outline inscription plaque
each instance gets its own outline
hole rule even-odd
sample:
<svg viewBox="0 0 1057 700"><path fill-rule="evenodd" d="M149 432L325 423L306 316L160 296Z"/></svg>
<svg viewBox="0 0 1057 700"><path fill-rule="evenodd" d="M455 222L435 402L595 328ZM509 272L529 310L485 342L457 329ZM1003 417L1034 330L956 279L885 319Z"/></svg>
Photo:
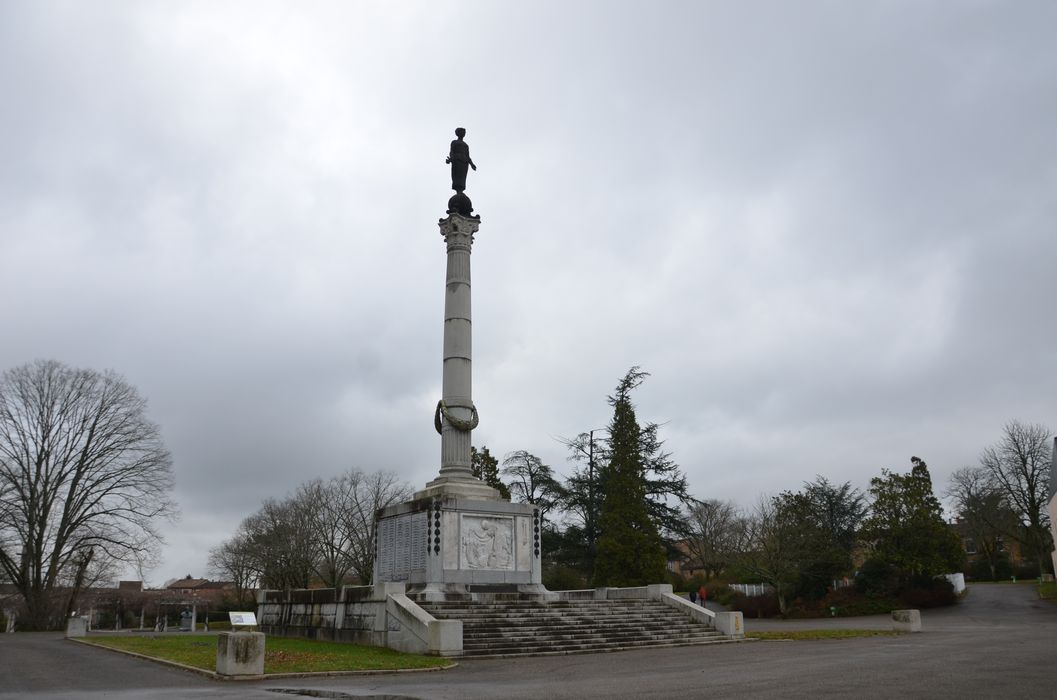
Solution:
<svg viewBox="0 0 1057 700"><path fill-rule="evenodd" d="M426 569L426 541L427 517L425 513L415 513L381 520L378 525L378 573L381 581L396 582L407 581L412 571L418 571Z"/></svg>

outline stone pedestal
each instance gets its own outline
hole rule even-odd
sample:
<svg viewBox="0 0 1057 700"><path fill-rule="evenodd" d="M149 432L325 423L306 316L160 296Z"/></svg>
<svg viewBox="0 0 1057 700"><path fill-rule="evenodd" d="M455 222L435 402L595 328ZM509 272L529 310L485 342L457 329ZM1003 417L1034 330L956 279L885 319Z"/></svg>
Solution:
<svg viewBox="0 0 1057 700"><path fill-rule="evenodd" d="M909 609L905 610L892 610L893 630L899 632L921 632L921 622L920 611L916 609Z"/></svg>
<svg viewBox="0 0 1057 700"><path fill-rule="evenodd" d="M265 648L265 634L258 632L222 632L218 634L216 665L216 672L223 676L261 676L264 672Z"/></svg>
<svg viewBox="0 0 1057 700"><path fill-rule="evenodd" d="M87 620L83 617L78 616L74 617L68 618L65 634L65 638L70 638L85 637L87 633Z"/></svg>
<svg viewBox="0 0 1057 700"><path fill-rule="evenodd" d="M546 594L541 585L540 535L541 521L539 511L529 504L516 504L500 500L484 501L448 497L418 499L384 509L379 516L375 565L375 582L395 582L407 584L408 593L426 600L440 600L450 596L475 592L514 592Z"/></svg>

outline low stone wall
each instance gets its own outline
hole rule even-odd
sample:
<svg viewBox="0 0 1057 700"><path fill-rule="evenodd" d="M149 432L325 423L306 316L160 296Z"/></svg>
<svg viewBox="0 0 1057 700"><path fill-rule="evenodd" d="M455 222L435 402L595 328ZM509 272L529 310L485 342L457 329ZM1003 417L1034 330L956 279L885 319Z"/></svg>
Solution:
<svg viewBox="0 0 1057 700"><path fill-rule="evenodd" d="M319 589L276 591L260 591L258 598L258 628L266 634L352 643L391 648L406 652L448 656L462 653L462 625L461 621L437 620L406 597L404 584L384 583L373 586L347 586L338 591L334 589Z"/></svg>

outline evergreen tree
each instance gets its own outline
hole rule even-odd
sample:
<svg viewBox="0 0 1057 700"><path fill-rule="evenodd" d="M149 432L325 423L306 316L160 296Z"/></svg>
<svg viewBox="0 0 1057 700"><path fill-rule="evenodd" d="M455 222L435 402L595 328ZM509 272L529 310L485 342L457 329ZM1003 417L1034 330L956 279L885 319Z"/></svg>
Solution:
<svg viewBox="0 0 1057 700"><path fill-rule="evenodd" d="M812 522L829 534L831 544L848 555L849 559L856 544L860 527L869 510L865 497L859 489L852 487L849 481L838 486L819 474L814 482L805 482L805 487L802 493L808 501Z"/></svg>
<svg viewBox="0 0 1057 700"><path fill-rule="evenodd" d="M912 468L909 474L897 474L882 469L882 476L871 479L870 493L873 499L870 514L863 526L863 538L872 545L874 556L895 570L902 585L926 582L937 575L961 570L964 564L964 555L959 537L943 519L941 506L933 491L931 479L926 463L917 457L911 457Z"/></svg>
<svg viewBox="0 0 1057 700"><path fill-rule="evenodd" d="M580 569L587 577L593 574L601 532L600 519L605 494L609 492L607 481L614 450L612 436L604 437L610 430L596 429L562 441L570 450L569 460L579 464L565 483L562 504L570 520L562 539L562 553L568 566ZM659 423L648 422L638 430L637 451L642 463L641 478L645 494L645 504L651 520L665 544L692 537L690 524L683 511L692 509L698 503L688 492L686 479L659 437ZM627 394L641 383L649 374L633 367L621 383Z"/></svg>
<svg viewBox="0 0 1057 700"><path fill-rule="evenodd" d="M471 446L471 467L473 476L481 480L486 484L498 490L502 499L509 501L512 497L509 488L499 479L499 462L490 452L486 445L479 452L476 447Z"/></svg>
<svg viewBox="0 0 1057 700"><path fill-rule="evenodd" d="M615 411L609 427L610 456L603 480L605 489L599 519L599 537L593 577L595 586L637 586L666 580L665 551L657 526L651 516L647 501L646 466L641 448L643 435L630 400L630 392L641 383L646 374L634 366L618 384L615 394L608 399Z"/></svg>

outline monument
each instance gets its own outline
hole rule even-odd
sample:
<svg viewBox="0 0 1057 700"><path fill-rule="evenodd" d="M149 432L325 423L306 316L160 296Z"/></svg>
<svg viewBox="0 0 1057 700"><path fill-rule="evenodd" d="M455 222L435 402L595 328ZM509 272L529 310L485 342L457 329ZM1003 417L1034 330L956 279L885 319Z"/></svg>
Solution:
<svg viewBox="0 0 1057 700"><path fill-rule="evenodd" d="M374 583L405 583L408 594L426 602L507 591L546 597L547 592L541 585L540 546L541 520L539 511L530 504L515 504L501 499L498 492L471 474L471 436L480 419L472 395L471 248L482 221L465 192L468 169L478 169L470 157L465 128L457 128L445 163L451 164L452 195L439 227L447 248L443 341L442 394L434 413L434 427L440 435L440 474L414 495L412 501L385 508L378 515Z"/></svg>

